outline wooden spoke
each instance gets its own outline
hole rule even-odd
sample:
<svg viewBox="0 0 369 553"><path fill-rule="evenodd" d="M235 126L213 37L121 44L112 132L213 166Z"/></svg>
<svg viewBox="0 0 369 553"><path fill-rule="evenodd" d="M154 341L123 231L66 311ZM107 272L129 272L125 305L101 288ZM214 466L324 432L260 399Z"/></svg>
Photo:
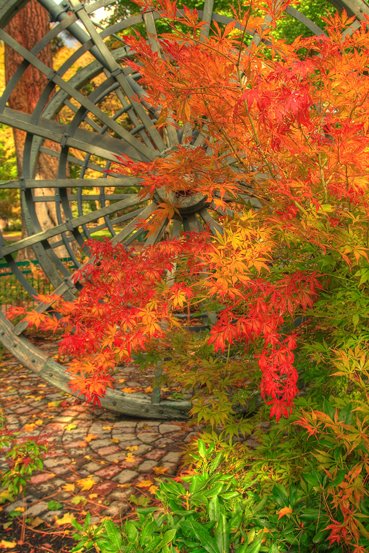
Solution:
<svg viewBox="0 0 369 553"><path fill-rule="evenodd" d="M82 225L96 220L104 216L113 214L125 208L133 206L143 202L143 199L136 195L130 195L129 197L113 204L76 218L74 220L63 223L53 228L42 231L32 236L23 239L2 248L1 251L2 256L9 255L26 248L47 240L62 233Z"/></svg>

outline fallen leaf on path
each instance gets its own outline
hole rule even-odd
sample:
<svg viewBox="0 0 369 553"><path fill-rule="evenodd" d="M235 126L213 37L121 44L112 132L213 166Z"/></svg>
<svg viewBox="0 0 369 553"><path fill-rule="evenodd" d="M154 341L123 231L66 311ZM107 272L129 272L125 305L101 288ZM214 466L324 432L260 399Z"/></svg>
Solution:
<svg viewBox="0 0 369 553"><path fill-rule="evenodd" d="M54 407L59 407L61 403L60 399L59 401L54 401L48 402L47 406L51 408Z"/></svg>
<svg viewBox="0 0 369 553"><path fill-rule="evenodd" d="M127 446L125 449L130 452L136 451L138 450L138 446L137 445L133 445L131 446Z"/></svg>
<svg viewBox="0 0 369 553"><path fill-rule="evenodd" d="M148 488L152 486L153 485L153 481L151 480L143 480L136 484L136 487L141 488Z"/></svg>
<svg viewBox="0 0 369 553"><path fill-rule="evenodd" d="M83 479L77 480L77 485L82 489L80 490L86 491L90 490L96 483L95 479L90 474L90 476Z"/></svg>
<svg viewBox="0 0 369 553"><path fill-rule="evenodd" d="M157 466L153 468L153 472L158 475L160 475L165 474L168 470L168 468L167 467L163 467Z"/></svg>
<svg viewBox="0 0 369 553"><path fill-rule="evenodd" d="M9 522L2 524L3 529L6 530L11 527L12 523L12 521L9 521Z"/></svg>
<svg viewBox="0 0 369 553"><path fill-rule="evenodd" d="M97 439L98 436L94 434L88 434L85 438L84 440L88 443L92 441L93 440Z"/></svg>
<svg viewBox="0 0 369 553"><path fill-rule="evenodd" d="M63 486L63 490L67 492L73 492L75 489L75 484L73 483L68 483Z"/></svg>
<svg viewBox="0 0 369 553"><path fill-rule="evenodd" d="M87 499L83 496L77 495L78 496L74 496L71 500L71 503L74 505L78 505L82 503L86 503Z"/></svg>
<svg viewBox="0 0 369 553"><path fill-rule="evenodd" d="M76 428L77 428L77 424L73 423L71 423L65 427L66 432L67 431L70 431Z"/></svg>
<svg viewBox="0 0 369 553"><path fill-rule="evenodd" d="M1 540L0 543L0 548L7 549L11 549L16 547L17 546L17 542L13 542L5 540Z"/></svg>
<svg viewBox="0 0 369 553"><path fill-rule="evenodd" d="M29 523L29 524L32 528L36 528L41 525L45 523L44 522L40 517L34 517Z"/></svg>
<svg viewBox="0 0 369 553"><path fill-rule="evenodd" d="M135 455L134 457L131 453L127 453L129 454L124 458L125 462L130 463L134 463L136 460Z"/></svg>
<svg viewBox="0 0 369 553"><path fill-rule="evenodd" d="M23 428L23 430L27 432L31 432L35 429L37 425L34 423L28 423L30 424L25 424Z"/></svg>
<svg viewBox="0 0 369 553"><path fill-rule="evenodd" d="M73 513L66 513L64 516L59 519L56 519L55 523L57 526L68 525L72 524L72 523L75 519L75 517Z"/></svg>

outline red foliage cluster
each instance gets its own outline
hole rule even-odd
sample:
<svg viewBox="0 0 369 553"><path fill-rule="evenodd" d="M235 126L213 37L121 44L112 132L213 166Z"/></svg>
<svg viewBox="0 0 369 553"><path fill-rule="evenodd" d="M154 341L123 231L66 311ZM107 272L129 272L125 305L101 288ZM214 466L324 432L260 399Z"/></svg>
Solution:
<svg viewBox="0 0 369 553"><path fill-rule="evenodd" d="M307 275L297 272L281 279L275 283L271 283L263 279L255 279L242 286L242 298L230 307L226 308L211 331L210 341L216 349L224 350L227 344L231 344L235 341L241 341L247 344L252 344L262 338L262 350L258 357L259 366L262 372L261 391L262 395L271 407L271 416L275 416L277 420L282 416L288 416L291 410L294 399L298 391L297 386L298 375L294 363L294 356L293 351L296 346L296 336L294 327L289 332L283 328L287 321L291 321L297 313L302 313L312 305L320 286L316 274ZM240 314L237 308L241 308L244 312Z"/></svg>

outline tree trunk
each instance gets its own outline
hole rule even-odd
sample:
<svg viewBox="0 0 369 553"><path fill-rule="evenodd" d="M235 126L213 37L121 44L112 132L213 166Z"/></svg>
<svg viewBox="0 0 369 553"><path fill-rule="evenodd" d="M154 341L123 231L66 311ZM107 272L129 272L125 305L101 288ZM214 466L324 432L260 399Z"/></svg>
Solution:
<svg viewBox="0 0 369 553"><path fill-rule="evenodd" d="M29 50L49 31L49 13L35 0L30 0L13 18L7 26L7 32L20 44ZM30 65L25 72L9 98L9 107L26 113L33 113L40 96L47 84L47 78L34 67ZM57 223L56 209L54 202L36 202L35 207L39 222L43 230L54 227ZM57 159L40 153L35 178L42 180L56 178L58 164ZM6 46L5 53L5 71L6 83L12 78L23 58L10 47ZM26 133L14 128L14 140L17 158L18 175L21 176L23 171L23 153ZM49 67L53 66L52 53L50 43L39 53L38 58ZM54 190L49 188L35 189L35 196L54 196ZM60 247L55 250L59 256L66 256L66 251L64 247ZM46 140L45 145L49 148L56 149L59 147L54 143Z"/></svg>

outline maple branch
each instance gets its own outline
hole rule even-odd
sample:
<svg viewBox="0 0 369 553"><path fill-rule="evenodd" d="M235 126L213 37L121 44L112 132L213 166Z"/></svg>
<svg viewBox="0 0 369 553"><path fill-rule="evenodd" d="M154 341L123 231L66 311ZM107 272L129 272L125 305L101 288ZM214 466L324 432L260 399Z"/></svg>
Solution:
<svg viewBox="0 0 369 553"><path fill-rule="evenodd" d="M248 109L247 103L244 99L243 102L245 108L246 114L246 115L251 127L253 138L256 144L258 152L259 152L264 162L268 168L270 173L271 177L276 180L276 174L274 173L274 169L270 163L264 152L258 135L255 126Z"/></svg>

